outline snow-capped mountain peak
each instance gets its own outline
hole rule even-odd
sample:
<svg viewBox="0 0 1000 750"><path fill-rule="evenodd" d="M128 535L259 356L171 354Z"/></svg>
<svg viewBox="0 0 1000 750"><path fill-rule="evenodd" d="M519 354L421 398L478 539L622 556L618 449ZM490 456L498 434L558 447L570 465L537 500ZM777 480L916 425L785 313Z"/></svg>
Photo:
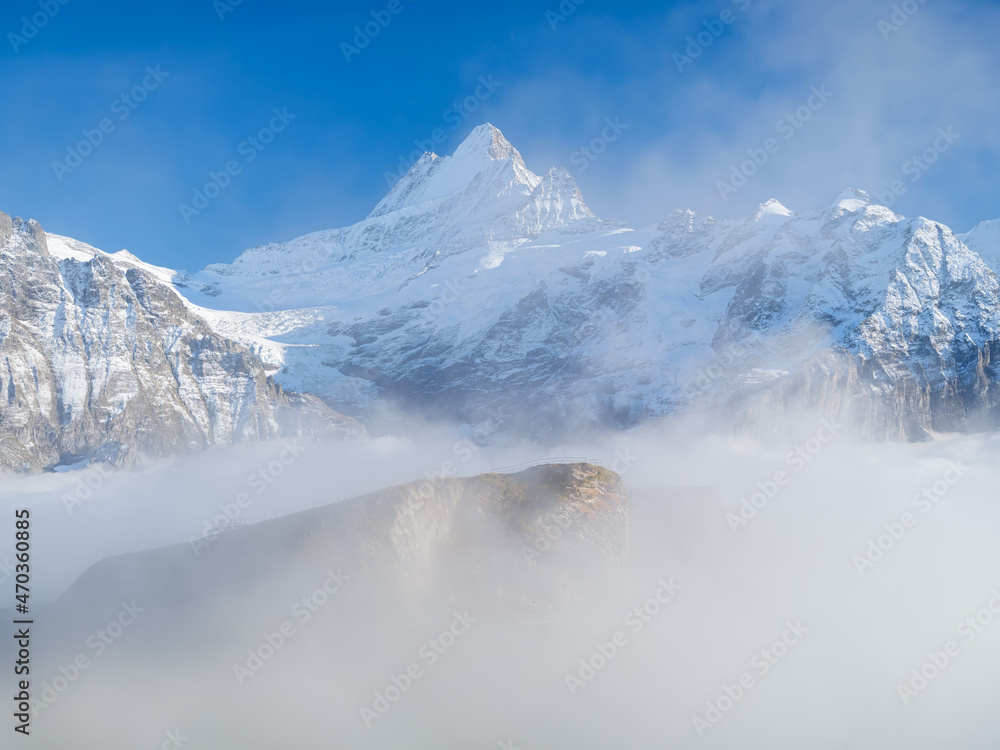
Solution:
<svg viewBox="0 0 1000 750"><path fill-rule="evenodd" d="M523 161L519 152L514 147L503 135L499 129L489 123L484 123L474 128L466 138L456 149L452 158L460 162L485 157L491 160L511 159L523 165Z"/></svg>
<svg viewBox="0 0 1000 750"><path fill-rule="evenodd" d="M860 210L872 203L870 195L864 190L853 188L847 188L839 193L833 202L830 208L839 209L848 212L852 212Z"/></svg>
<svg viewBox="0 0 1000 750"><path fill-rule="evenodd" d="M426 153L366 218L352 225L248 250L231 264L216 264L196 274L173 274L117 252L112 261L129 273L172 284L192 311L221 335L247 347L284 388L318 394L331 406L361 416L386 395L413 406L436 406L468 422L499 412L511 420L528 412L545 430L573 424L630 425L647 418L684 411L700 399L743 399L741 410L824 406L834 411L857 407L864 431L876 436L906 436L930 429L960 429L982 411L1000 407L1000 284L996 276L998 222L986 222L963 237L928 219L907 219L872 201L863 190L845 189L824 207L794 212L773 198L744 219L722 220L680 210L657 224L633 230L623 222L599 219L587 207L572 175L558 166L536 175L496 127L479 125L449 157ZM112 258L74 241L49 236L59 261Z"/></svg>
<svg viewBox="0 0 1000 750"><path fill-rule="evenodd" d="M981 222L969 232L957 235L959 239L977 253L995 270L1000 269L1000 218Z"/></svg>
<svg viewBox="0 0 1000 750"><path fill-rule="evenodd" d="M367 218L355 225L248 252L230 266L213 267L190 279L214 289L202 305L248 311L214 317L226 334L246 343L274 369L285 387L318 393L334 406L360 415L384 394L421 404L436 401L470 421L488 408L518 413L526 407L548 416L553 430L571 410L586 422L623 425L684 409L711 390L726 398L766 387L797 394L795 376L830 380L814 392L843 405L853 399L862 406L869 434L909 436L912 426L952 428L966 419L965 412L1000 400L1000 388L968 384L990 381L991 346L1000 346L1000 293L994 273L945 227L925 219L905 219L852 187L840 192L828 206L797 212L771 198L743 220L725 220L681 210L655 225L633 230L624 222L599 219L587 207L571 173L557 166L537 176L496 127L477 126L451 156L424 155ZM289 260L308 255L318 259L308 275L290 272ZM708 387L697 384L699 373L713 368L728 375ZM280 300L266 316L250 313L262 298ZM926 394L942 387L948 393L946 408ZM985 240L991 228L986 224L974 233ZM825 357L816 372L807 363ZM901 385L916 372L915 384Z"/></svg>
<svg viewBox="0 0 1000 750"><path fill-rule="evenodd" d="M772 198L761 205L752 217L753 221L758 223L765 224L769 223L780 224L795 216L795 213L783 205L776 199Z"/></svg>
<svg viewBox="0 0 1000 750"><path fill-rule="evenodd" d="M434 208L437 201L458 195L477 202L484 196L490 199L500 199L513 196L526 197L537 187L542 179L527 168L520 154L494 125L488 123L476 127L451 155L443 158L433 153L425 153L376 206L368 218L378 217L410 207Z"/></svg>

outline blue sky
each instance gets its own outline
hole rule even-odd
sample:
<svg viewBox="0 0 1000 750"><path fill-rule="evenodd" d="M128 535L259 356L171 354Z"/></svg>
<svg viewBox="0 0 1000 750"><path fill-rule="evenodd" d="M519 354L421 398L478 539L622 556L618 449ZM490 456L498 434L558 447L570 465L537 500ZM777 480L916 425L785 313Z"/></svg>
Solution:
<svg viewBox="0 0 1000 750"><path fill-rule="evenodd" d="M1000 6L984 2L720 0L716 2L443 2L400 0L377 2L284 2L213 0L157 2L6 1L0 11L0 87L5 94L0 129L0 211L39 220L48 231L72 236L111 252L125 247L151 263L193 269L230 260L245 248L359 221L387 191L387 179L421 144L447 155L476 124L489 120L504 132L536 173L558 164L570 169L596 214L626 218L636 227L657 221L680 207L723 218L739 218L772 196L796 211L825 206L847 185L882 193L901 214L930 216L964 232L980 220L1000 217L1000 52ZM615 140L598 144L592 159L581 150L603 135L608 120L621 124ZM355 26L379 32L355 46ZM214 194L197 209L195 189ZM224 187L204 189L213 172Z"/></svg>

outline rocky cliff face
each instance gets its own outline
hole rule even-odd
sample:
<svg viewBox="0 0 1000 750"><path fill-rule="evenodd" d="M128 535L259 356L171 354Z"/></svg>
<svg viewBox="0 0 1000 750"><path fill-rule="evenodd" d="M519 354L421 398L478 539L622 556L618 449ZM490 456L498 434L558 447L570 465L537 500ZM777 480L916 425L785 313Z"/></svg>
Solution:
<svg viewBox="0 0 1000 750"><path fill-rule="evenodd" d="M311 747L412 747L417 725L446 726L470 697L482 708L500 705L507 711L513 697L538 707L539 699L524 693L547 681L562 689L554 650L575 637L581 649L593 647L597 617L613 618L620 628L621 607L631 603L624 569L628 559L628 503L618 476L596 465L542 465L519 473L413 483L177 545L105 559L87 570L57 602L31 606L32 743L39 748L129 748L162 744L164 725L208 746ZM400 741L384 742L384 732L412 712L418 724L402 723ZM0 660L16 659L16 640L0 639ZM296 718L275 723L269 706L284 705ZM372 696L389 685L394 707ZM316 501L330 501L335 491L317 488ZM496 699L473 693L487 686ZM576 650L564 647L568 667ZM470 746L470 742L448 742L444 746Z"/></svg>
<svg viewBox="0 0 1000 750"><path fill-rule="evenodd" d="M47 235L37 223L0 215L0 470L34 470L93 459L127 463L142 455L162 455L237 441L265 439L287 432L348 430L349 422L314 399L286 393L268 377L259 361L244 346L218 335L171 289L141 265L97 251L85 252L55 237L51 251Z"/></svg>
<svg viewBox="0 0 1000 750"><path fill-rule="evenodd" d="M506 427L557 436L587 428L626 427L651 419L706 409L723 421L749 427L795 409L815 409L847 419L869 437L894 439L993 425L997 396L994 352L1000 339L1000 297L994 268L995 226L988 221L962 238L935 221L903 218L859 190L846 190L827 207L796 213L772 199L743 220L723 221L681 210L656 225L634 231L623 222L595 219L569 175L557 168L540 178L494 127L478 127L451 157L424 156L364 221L350 227L248 251L231 265L217 265L187 278L184 292L212 307L246 311L220 314L217 322L230 336L247 342L289 387L315 392L337 408L360 415L384 397L474 423L501 415Z"/></svg>
<svg viewBox="0 0 1000 750"><path fill-rule="evenodd" d="M122 374L105 363L106 328L134 337L119 345L126 358L140 352L138 326L151 325L155 352L141 354L150 373L170 371L177 386L163 423L168 443L191 446L273 432L266 383L256 360L287 390L318 395L329 407L363 419L381 400L474 424L492 420L512 431L557 439L589 429L624 428L652 419L704 411L723 422L754 430L777 415L808 408L838 416L872 438L915 439L937 431L994 428L997 421L1000 329L997 222L986 222L964 236L926 218L909 219L873 202L864 191L847 189L826 207L796 213L772 199L745 219L722 221L684 210L641 230L593 216L571 176L559 167L537 176L497 128L482 124L448 157L426 153L362 222L248 250L230 264L216 264L194 274L153 268L124 253L107 255L59 237L60 257L46 259L39 230L20 224L8 231L29 258L6 283L23 285L16 303L49 306L24 312L41 320L3 384L11 398L38 400L29 412L52 415L21 430L14 453L50 443L54 425L70 424L88 397L109 425L128 400L146 396L130 364ZM67 363L84 351L102 376L74 378ZM128 442L130 434L158 441L140 422L130 422L108 442ZM159 323L195 317L200 323Z"/></svg>
<svg viewBox="0 0 1000 750"><path fill-rule="evenodd" d="M449 611L456 603L499 618L533 618L558 612L578 612L614 601L625 583L629 557L628 498L618 475L599 466L580 463L539 465L516 474L495 474L402 484L380 492L245 527L238 527L179 545L106 559L87 570L45 615L55 630L85 631L91 613L97 620L124 598L141 600L167 635L176 619L198 618L201 611L215 612L217 628L239 628L244 608L260 607L262 599L280 605L301 587L337 568L350 577L351 586L338 607L347 619L373 624L385 617L409 622L430 612Z"/></svg>
<svg viewBox="0 0 1000 750"><path fill-rule="evenodd" d="M736 411L749 408L740 418L815 408L851 419L864 433L875 438L920 439L932 431L995 428L998 402L996 352L1000 337L1000 287L993 269L944 225L922 218L906 220L884 207L870 204L866 195L856 190L825 210L780 219L777 231L736 234L739 248L764 238L765 243L705 277L708 283L734 289L713 341L713 348L724 353L748 341L763 344L767 351L753 352L749 368L730 368L732 381L708 389Z"/></svg>

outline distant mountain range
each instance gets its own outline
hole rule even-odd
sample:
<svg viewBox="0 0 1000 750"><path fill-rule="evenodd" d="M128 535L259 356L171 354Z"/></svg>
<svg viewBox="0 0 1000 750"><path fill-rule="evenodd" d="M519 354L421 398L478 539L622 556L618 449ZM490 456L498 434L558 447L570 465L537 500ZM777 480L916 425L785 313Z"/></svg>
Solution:
<svg viewBox="0 0 1000 750"><path fill-rule="evenodd" d="M347 432L358 428L336 411L363 420L381 400L473 424L489 420L541 437L588 429L620 428L701 409L743 426L803 407L842 417L874 439L918 439L937 431L993 429L997 418L1000 339L1000 221L984 222L964 235L926 218L905 219L858 190L845 190L826 207L795 213L772 199L744 220L724 221L681 210L655 225L634 230L624 221L595 218L570 174L559 167L537 176L495 126L477 126L451 157L425 154L362 222L247 250L231 264L215 264L195 273L148 266L127 252L108 254L68 238L45 234L36 223L0 218L0 433L7 467L43 467L91 455L112 456L124 445L153 454L304 430Z"/></svg>

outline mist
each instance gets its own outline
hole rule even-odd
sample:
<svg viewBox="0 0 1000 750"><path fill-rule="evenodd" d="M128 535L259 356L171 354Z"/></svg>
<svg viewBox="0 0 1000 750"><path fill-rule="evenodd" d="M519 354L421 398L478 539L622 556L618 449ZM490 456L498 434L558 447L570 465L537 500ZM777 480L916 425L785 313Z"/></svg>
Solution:
<svg viewBox="0 0 1000 750"><path fill-rule="evenodd" d="M999 6L988 2L724 0L685 4L567 0L496 5L379 0L376 4L222 0L163 4L25 0L9 17L0 80L17 115L0 121L0 352L0 465L26 473L0 475L0 614L11 627L0 642L9 743L35 750L663 750L872 750L1000 747L1000 503L1000 273L997 222Z"/></svg>
<svg viewBox="0 0 1000 750"><path fill-rule="evenodd" d="M199 557L196 541L245 494L239 517L252 524L414 480L437 488L447 476L469 476L549 455L597 460L620 476L629 496L628 544L622 576L609 594L570 604L545 582L536 615L513 614L460 583L465 557L453 550L451 594L408 600L377 589L367 572L330 553L290 561L196 611L130 613L128 600L90 609L69 635L38 648L35 684L66 687L34 715L31 747L277 747L438 748L653 747L989 747L995 739L994 701L1000 646L997 527L1000 517L990 491L1000 480L997 437L941 435L925 443L867 443L834 420L799 416L781 444L700 429L695 422L653 426L565 445L500 444L469 427L423 424L411 432L328 444L286 441L230 447L108 474L79 505L67 503L87 473L5 478L4 506L32 508L38 598L57 599L93 562L116 554L182 543L178 556ZM481 536L497 568L535 586L523 549L498 527ZM591 576L554 552L543 561L558 580L574 582ZM147 591L171 588L170 566L147 581ZM60 682L83 653L89 666ZM6 576L0 594L12 598L12 577ZM6 539L0 561L14 551Z"/></svg>
<svg viewBox="0 0 1000 750"><path fill-rule="evenodd" d="M647 74L615 87L561 61L545 59L537 74L502 96L489 117L520 146L528 164L557 164L570 169L597 215L622 217L637 227L658 222L678 209L689 209L721 219L742 219L772 197L799 213L826 206L847 186L864 189L877 201L907 216L927 216L965 232L995 208L993 180L978 161L979 143L997 144L995 131L997 58L982 41L996 25L996 6L988 3L937 4L848 2L799 4L778 0L680 5L647 20L654 33L646 44L635 44L635 29L624 28L613 15L584 5L574 17L572 31L611 55L645 64ZM938 129L951 126L960 137L928 170L903 172L910 160L932 145ZM617 117L629 127L593 160L572 159L575 152L601 135L605 117ZM735 190L720 190L742 163L770 137L779 145ZM550 108L554 90L561 108L573 114L557 125L538 123L537 112ZM696 36L728 9L733 15L706 47L696 41ZM813 87L830 92L820 105L795 118L796 109L807 104ZM896 195L889 190L897 179L905 187Z"/></svg>

